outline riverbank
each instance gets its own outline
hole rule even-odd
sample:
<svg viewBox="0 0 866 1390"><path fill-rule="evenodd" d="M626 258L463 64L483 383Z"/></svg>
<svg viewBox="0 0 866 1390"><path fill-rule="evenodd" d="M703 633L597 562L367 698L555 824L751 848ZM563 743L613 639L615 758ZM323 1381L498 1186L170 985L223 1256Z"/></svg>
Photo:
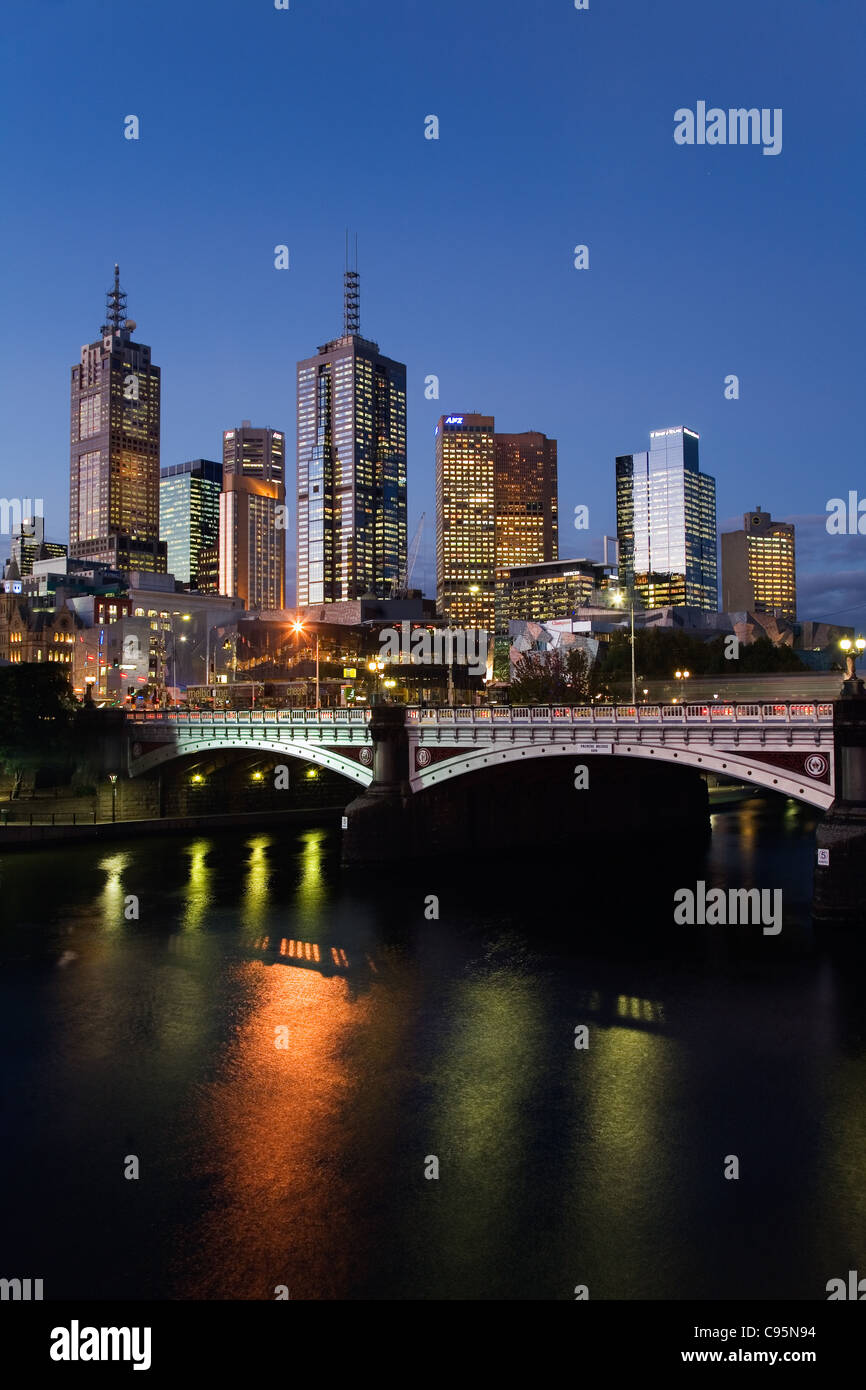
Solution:
<svg viewBox="0 0 866 1390"><path fill-rule="evenodd" d="M174 836L178 834L230 828L255 829L272 826L300 825L304 827L339 826L344 807L340 805L329 807L304 807L272 812L251 812L110 821L82 824L0 825L0 853L7 848L43 847L47 845L160 836Z"/></svg>

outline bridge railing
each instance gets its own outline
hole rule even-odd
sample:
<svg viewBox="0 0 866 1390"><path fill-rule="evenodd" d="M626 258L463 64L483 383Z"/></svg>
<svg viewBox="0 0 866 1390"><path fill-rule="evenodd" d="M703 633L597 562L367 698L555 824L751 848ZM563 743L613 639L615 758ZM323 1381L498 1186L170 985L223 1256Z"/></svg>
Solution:
<svg viewBox="0 0 866 1390"><path fill-rule="evenodd" d="M333 708L321 709L287 708L276 709L197 711L182 710L126 711L126 718L134 723L167 723L192 726L204 724L213 725L227 724L231 725L282 722L306 724L342 726L349 724L363 724L370 720L370 709Z"/></svg>
<svg viewBox="0 0 866 1390"><path fill-rule="evenodd" d="M577 706L515 706L407 708L407 718L410 724L454 727L468 723L490 725L594 725L732 725L747 723L787 724L832 723L833 702L720 702L712 701L646 705L600 704Z"/></svg>
<svg viewBox="0 0 866 1390"><path fill-rule="evenodd" d="M621 725L630 726L663 725L735 725L744 723L781 724L832 723L833 702L711 702L638 705L595 704L579 706L507 706L405 707L408 724L440 727L522 725ZM133 723L166 723L186 726L279 723L336 727L364 724L372 717L370 708L328 708L322 709L289 708L242 710L146 710L126 711L126 718Z"/></svg>

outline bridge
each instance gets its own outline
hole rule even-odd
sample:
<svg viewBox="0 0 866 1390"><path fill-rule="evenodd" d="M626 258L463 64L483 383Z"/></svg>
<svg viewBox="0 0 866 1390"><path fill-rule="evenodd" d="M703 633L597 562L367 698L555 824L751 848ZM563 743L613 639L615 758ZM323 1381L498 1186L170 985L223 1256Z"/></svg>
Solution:
<svg viewBox="0 0 866 1390"><path fill-rule="evenodd" d="M403 781L416 794L467 774L520 761L566 757L632 758L674 764L756 785L826 810L835 798L834 702L711 703L513 707L376 707L376 718L387 710L390 727L402 726L407 746L408 768L377 770L370 709L270 709L239 711L137 711L127 715L128 775L135 778L188 755L234 748L296 758L336 771L365 789L376 781Z"/></svg>

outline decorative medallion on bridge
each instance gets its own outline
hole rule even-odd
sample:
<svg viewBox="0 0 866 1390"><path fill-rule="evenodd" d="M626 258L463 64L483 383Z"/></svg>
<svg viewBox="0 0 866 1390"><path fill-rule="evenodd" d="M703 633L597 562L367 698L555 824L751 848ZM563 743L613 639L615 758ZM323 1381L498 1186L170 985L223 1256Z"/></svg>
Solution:
<svg viewBox="0 0 866 1390"><path fill-rule="evenodd" d="M142 751L142 747L139 742L135 742L132 746L132 754L135 759L141 756Z"/></svg>
<svg viewBox="0 0 866 1390"><path fill-rule="evenodd" d="M419 767L425 767L429 765L431 761L431 755L429 750L425 748L418 748L416 751L416 765Z"/></svg>
<svg viewBox="0 0 866 1390"><path fill-rule="evenodd" d="M819 753L811 754L789 750L760 751L750 749L741 751L742 758L754 764L761 764L795 776L805 776L829 786L832 780L832 770L829 756Z"/></svg>
<svg viewBox="0 0 866 1390"><path fill-rule="evenodd" d="M367 746L360 749L358 756L360 762L366 766L370 766L373 761L373 750Z"/></svg>

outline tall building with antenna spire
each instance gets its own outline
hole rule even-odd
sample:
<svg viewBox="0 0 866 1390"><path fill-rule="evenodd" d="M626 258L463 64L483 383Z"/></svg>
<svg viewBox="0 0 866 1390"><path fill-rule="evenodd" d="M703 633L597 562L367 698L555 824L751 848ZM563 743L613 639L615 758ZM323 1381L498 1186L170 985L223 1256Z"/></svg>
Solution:
<svg viewBox="0 0 866 1390"><path fill-rule="evenodd" d="M152 364L150 347L132 341L136 323L127 316L126 294L120 287L119 266L114 267L114 284L107 294L107 309L100 339L81 347L80 361L72 368L70 438L70 557L102 562L118 569L166 573L166 544L159 539L160 416L160 369Z"/></svg>
<svg viewBox="0 0 866 1390"><path fill-rule="evenodd" d="M406 366L381 354L377 343L360 335L359 278L357 268L345 270L343 335L319 347L316 355L297 364L297 606L350 600L368 595L385 599L405 569L407 548Z"/></svg>

